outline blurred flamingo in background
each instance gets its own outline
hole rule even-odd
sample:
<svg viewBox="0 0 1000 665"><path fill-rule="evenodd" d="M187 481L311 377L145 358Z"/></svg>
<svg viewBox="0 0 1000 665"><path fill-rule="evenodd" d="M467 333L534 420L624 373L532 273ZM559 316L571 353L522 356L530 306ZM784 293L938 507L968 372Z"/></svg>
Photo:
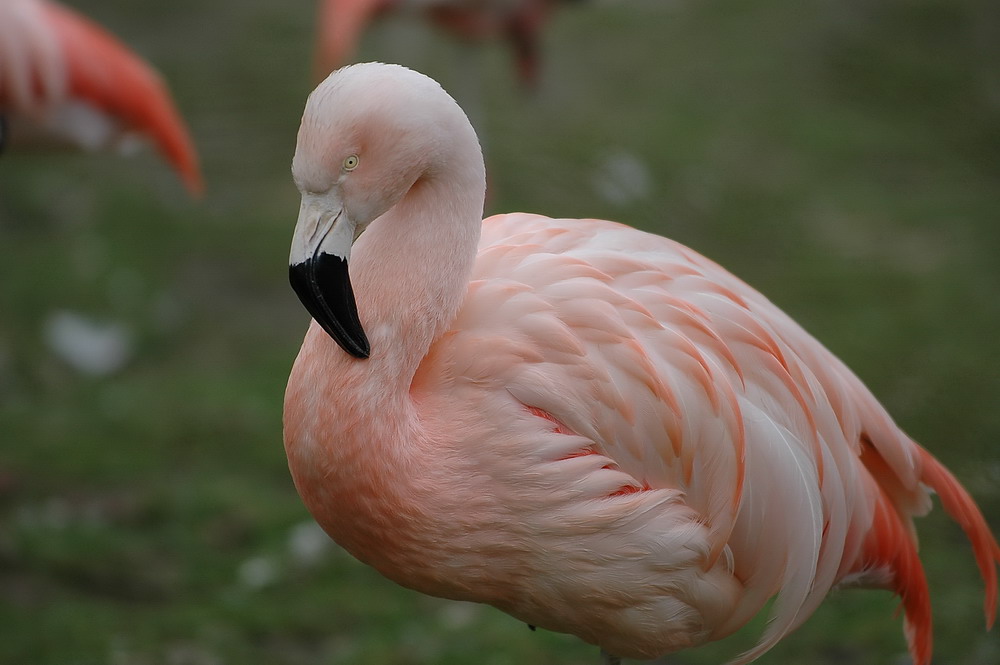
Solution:
<svg viewBox="0 0 1000 665"><path fill-rule="evenodd" d="M290 256L291 284L314 319L291 372L284 404L285 447L296 488L320 525L350 553L404 586L441 597L489 603L531 625L573 634L602 648L606 664L622 658L650 658L726 637L773 601L770 620L758 644L732 662L749 663L806 620L836 585L890 589L901 597L908 646L916 665L931 662L932 634L929 592L917 550L913 518L929 511L933 491L969 537L987 590L984 607L988 626L995 620L999 548L976 504L949 471L901 430L860 380L830 352L758 292L707 258L677 243L611 222L510 214L482 219L485 173L477 138L463 111L433 80L398 66L365 63L336 71L309 96L298 137L292 172L302 198Z"/></svg>
<svg viewBox="0 0 1000 665"><path fill-rule="evenodd" d="M571 0L321 0L319 7L319 35L316 58L317 73L321 79L334 69L346 63L354 52L365 28L374 18L387 13L404 11L421 12L433 23L460 40L473 43L497 39L506 39L512 48L520 81L528 88L535 87L539 74L540 32L556 7Z"/></svg>
<svg viewBox="0 0 1000 665"><path fill-rule="evenodd" d="M10 146L59 146L91 150L125 148L136 135L151 140L177 172L192 195L200 194L204 188L193 144L164 84L152 69L111 34L83 16L50 0L0 0L0 113L5 119L4 140Z"/></svg>

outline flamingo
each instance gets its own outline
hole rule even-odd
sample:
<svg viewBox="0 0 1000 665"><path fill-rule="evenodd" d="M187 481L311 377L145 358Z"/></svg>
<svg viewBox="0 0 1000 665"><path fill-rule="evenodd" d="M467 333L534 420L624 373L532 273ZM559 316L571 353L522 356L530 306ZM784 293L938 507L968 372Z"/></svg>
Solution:
<svg viewBox="0 0 1000 665"><path fill-rule="evenodd" d="M290 250L290 283L313 318L291 371L284 402L284 443L292 478L308 510L328 534L352 555L403 586L440 597L487 603L533 626L575 635L601 648L605 663L654 658L731 635L773 599L769 621L757 645L730 661L748 664L809 618L830 590L838 585L890 589L901 597L908 646L915 665L929 665L933 646L929 592L916 547L913 519L930 510L932 491L969 537L986 588L984 610L988 628L996 618L998 546L974 500L945 467L904 433L852 371L769 300L717 264L676 242L608 221L511 213L482 219L485 168L475 132L459 106L435 81L401 66L372 63L344 67L319 84L306 103L291 169L302 200Z"/></svg>
<svg viewBox="0 0 1000 665"><path fill-rule="evenodd" d="M461 40L469 42L481 42L499 38L508 40L514 54L518 76L525 87L532 88L537 83L540 33L543 26L561 0L322 0L319 6L319 35L316 57L316 68L322 78L333 69L345 63L354 51L365 27L374 17L395 11L421 10L432 23Z"/></svg>
<svg viewBox="0 0 1000 665"><path fill-rule="evenodd" d="M126 146L135 135L149 138L178 173L184 184L194 196L204 189L193 144L162 80L149 66L107 31L83 16L51 0L0 0L0 114L6 121L0 131L2 143L64 146L93 150Z"/></svg>

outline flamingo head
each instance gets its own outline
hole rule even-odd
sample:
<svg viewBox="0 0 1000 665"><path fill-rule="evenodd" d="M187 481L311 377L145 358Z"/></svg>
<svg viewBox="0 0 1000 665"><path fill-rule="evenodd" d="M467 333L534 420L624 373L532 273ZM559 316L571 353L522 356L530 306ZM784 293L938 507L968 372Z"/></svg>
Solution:
<svg viewBox="0 0 1000 665"><path fill-rule="evenodd" d="M293 178L301 194L301 204L290 253L290 282L308 312L345 351L358 358L368 358L371 348L359 318L348 269L352 246L369 224L400 202L418 181L435 173L460 122L472 130L460 108L432 79L395 64L367 63L345 67L332 73L308 96L292 163Z"/></svg>

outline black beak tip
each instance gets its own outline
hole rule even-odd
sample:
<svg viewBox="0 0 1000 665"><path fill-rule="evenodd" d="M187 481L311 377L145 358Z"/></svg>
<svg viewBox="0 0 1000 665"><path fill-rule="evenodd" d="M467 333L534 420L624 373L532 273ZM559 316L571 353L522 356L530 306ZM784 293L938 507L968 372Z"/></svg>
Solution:
<svg viewBox="0 0 1000 665"><path fill-rule="evenodd" d="M358 328L358 332L354 332L350 333L342 328L338 327L328 326L325 322L317 320L328 335L337 342L340 347L350 355L360 359L368 359L370 356L370 344L365 333L362 329Z"/></svg>
<svg viewBox="0 0 1000 665"><path fill-rule="evenodd" d="M301 263L290 265L289 272L290 284L309 313L342 349L356 358L367 359L370 355L370 343L360 322L348 271L346 260L337 256L328 254L319 254Z"/></svg>

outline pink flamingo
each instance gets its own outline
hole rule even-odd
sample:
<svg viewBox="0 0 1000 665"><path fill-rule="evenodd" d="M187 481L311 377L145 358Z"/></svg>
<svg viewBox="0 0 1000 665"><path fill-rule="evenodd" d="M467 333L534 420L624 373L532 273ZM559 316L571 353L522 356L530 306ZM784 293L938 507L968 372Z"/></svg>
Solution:
<svg viewBox="0 0 1000 665"><path fill-rule="evenodd" d="M123 145L127 138L136 134L148 137L178 173L191 194L200 194L203 188L196 155L190 138L164 84L153 70L123 44L102 28L79 14L51 0L3 0L0 4L0 113L8 126L0 131L11 144L67 146L86 149L114 148Z"/></svg>
<svg viewBox="0 0 1000 665"><path fill-rule="evenodd" d="M321 77L325 77L331 70L345 63L354 51L366 25L375 17L394 11L421 10L430 21L462 41L480 42L501 38L508 40L513 51L519 78L526 87L533 87L538 79L540 33L551 13L562 0L321 0L319 7L319 35L316 57L316 67Z"/></svg>
<svg viewBox="0 0 1000 665"><path fill-rule="evenodd" d="M916 665L928 665L933 645L929 593L915 543L913 518L929 511L933 490L970 539L986 588L986 624L995 620L999 548L976 504L948 470L902 431L852 371L766 298L713 262L678 243L611 222L508 213L483 220L484 166L476 135L458 105L433 80L397 65L364 64L342 68L318 86L306 103L292 169L302 200L290 254L291 285L314 318L290 375L284 406L285 446L294 482L308 509L331 537L356 557L404 586L437 596L491 604L530 625L573 634L602 648L606 664L623 657L648 659L724 637L742 626L773 598L770 621L757 645L731 662L749 663L807 619L835 585L887 588L901 596L908 646Z"/></svg>

